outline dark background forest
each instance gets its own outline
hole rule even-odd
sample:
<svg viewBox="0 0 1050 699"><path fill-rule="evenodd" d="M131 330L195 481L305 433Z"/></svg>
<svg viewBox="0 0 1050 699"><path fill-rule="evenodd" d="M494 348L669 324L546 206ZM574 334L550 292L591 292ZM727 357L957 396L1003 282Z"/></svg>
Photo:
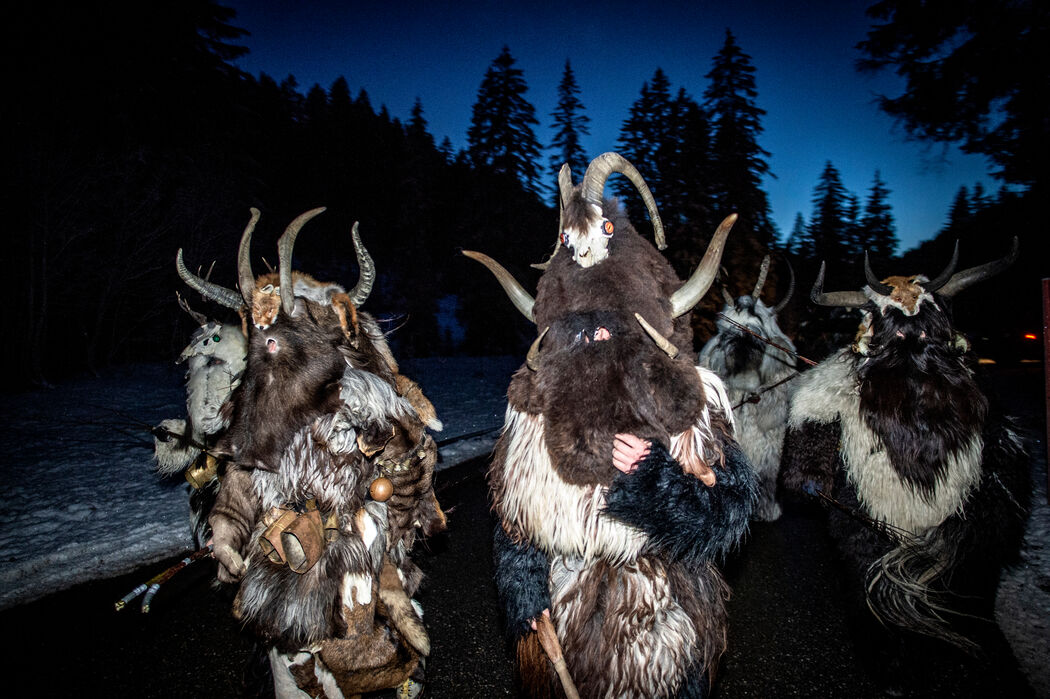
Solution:
<svg viewBox="0 0 1050 699"><path fill-rule="evenodd" d="M364 308L381 320L399 356L524 353L535 329L514 311L489 275L458 251L471 248L494 255L530 290L540 274L528 265L547 259L558 233L552 186L560 163L569 162L578 180L591 157L579 144L589 122L569 60L565 65L556 112L539 116L525 97L528 87L508 46L481 76L466 148L458 152L429 133L423 103L403 122L342 78L327 86L300 86L293 77L252 76L234 67L243 34L232 11L208 0L18 4L8 12L4 136L7 159L5 269L14 275L15 300L8 315L13 370L4 375L5 388L46 384L66 376L132 361L174 360L196 325L176 304L177 290L198 310L232 322L229 312L190 294L176 274L174 260L179 247L193 270L216 262L210 280L235 288L237 243L253 206L263 212L253 240L254 259L276 263L276 239L294 216L319 205L328 211L308 224L295 247L295 267L321 279L353 286L358 275L349 233L355 220L378 269L378 282ZM1015 234L1021 240L1021 257L1008 273L957 296L955 312L959 328L993 346L1042 327L1039 279L1047 275L1045 227L1037 205L1045 200L1050 70L1049 11L1037 2L935 3L889 0L871 6L872 29L859 47L858 71L892 70L907 80L904 94L882 96L880 105L915 139L983 155L1003 187L993 194L977 186L960 190L942 231L912 251L898 251L888 183L874 172L869 190L858 195L844 189L831 155L813 190L812 211L789 231L776 231L761 181L769 173L751 59L729 30L712 63L704 95L690 96L655 67L623 121L618 150L638 167L654 192L669 237L668 257L683 277L697 264L717 223L731 211L740 214L723 258L723 282L734 295L751 290L762 256L775 256L764 298L780 300L789 285L788 261L798 284L781 321L802 352L819 359L856 328L856 318L814 307L807 298L821 260L828 262L827 290L856 289L863 284L862 256L867 250L878 275L941 271L959 240L961 268L1001 257ZM722 294L710 293L694 314L697 348L711 333ZM622 177L611 182L641 232L651 231L639 198ZM541 145L535 128L549 117L557 136Z"/></svg>

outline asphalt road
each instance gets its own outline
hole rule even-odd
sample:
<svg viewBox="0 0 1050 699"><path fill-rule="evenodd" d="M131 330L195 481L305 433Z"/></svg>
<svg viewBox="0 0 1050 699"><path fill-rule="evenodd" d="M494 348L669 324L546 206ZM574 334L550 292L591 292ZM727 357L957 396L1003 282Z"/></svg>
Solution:
<svg viewBox="0 0 1050 699"><path fill-rule="evenodd" d="M212 587L213 561L203 561L177 574L154 598L150 614L142 614L135 603L118 613L112 604L129 590L178 560L181 556L118 578L89 583L1 613L0 620L10 650L3 654L5 696L216 697L257 696L265 686L255 643L229 615L230 594ZM836 563L826 540L820 511L794 508L775 524L755 523L743 548L725 564L731 586L729 647L722 659L715 695L719 699L746 697L840 697L854 699L882 696L864 673L855 654L836 581ZM457 698L514 696L513 666L502 637L491 563L491 527L483 476L486 460L478 459L438 473L438 497L449 516L449 532L417 545L415 556L427 575L421 598L434 649L428 667L428 696ZM978 691L971 668L950 669L935 696L1023 696L1027 690L1012 683L1017 671L1006 658L993 669L998 678Z"/></svg>

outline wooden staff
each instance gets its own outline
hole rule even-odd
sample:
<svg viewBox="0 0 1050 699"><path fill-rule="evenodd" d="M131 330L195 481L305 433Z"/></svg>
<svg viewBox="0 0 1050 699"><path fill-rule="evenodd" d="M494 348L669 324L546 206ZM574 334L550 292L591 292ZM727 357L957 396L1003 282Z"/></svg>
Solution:
<svg viewBox="0 0 1050 699"><path fill-rule="evenodd" d="M579 694L569 673L564 659L563 652L554 627L549 615L545 613L540 615L536 621L536 629L541 646L546 653L556 669L566 695L570 699L579 699Z"/></svg>

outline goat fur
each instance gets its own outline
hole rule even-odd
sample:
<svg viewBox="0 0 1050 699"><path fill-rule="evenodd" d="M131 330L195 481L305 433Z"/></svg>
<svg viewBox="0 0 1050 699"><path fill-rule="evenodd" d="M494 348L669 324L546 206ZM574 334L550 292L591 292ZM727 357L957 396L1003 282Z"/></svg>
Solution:
<svg viewBox="0 0 1050 699"><path fill-rule="evenodd" d="M951 324L944 300L924 291L912 300L911 314L892 304L874 302L862 308L861 336L853 347L841 350L801 377L790 411L781 478L785 490L798 493L822 491L875 524L868 527L836 510L830 515L829 528L847 566L847 586L856 605L865 605L879 623L863 622L858 635L881 659L880 675L885 676L887 663L920 684L929 678L932 653L968 652L967 667L974 666L974 658L994 656L997 643L993 615L1000 571L1017 559L1028 513L1030 476L1027 453L1015 426L994 407L975 379L973 355Z"/></svg>

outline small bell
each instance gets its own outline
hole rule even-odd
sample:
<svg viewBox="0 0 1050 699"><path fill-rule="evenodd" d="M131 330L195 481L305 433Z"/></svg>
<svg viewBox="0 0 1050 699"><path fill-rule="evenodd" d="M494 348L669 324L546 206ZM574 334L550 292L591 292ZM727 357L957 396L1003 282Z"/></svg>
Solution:
<svg viewBox="0 0 1050 699"><path fill-rule="evenodd" d="M393 485L389 478L383 477L379 477L372 482L369 489L369 493L373 500L380 502L384 502L390 498L393 493Z"/></svg>

